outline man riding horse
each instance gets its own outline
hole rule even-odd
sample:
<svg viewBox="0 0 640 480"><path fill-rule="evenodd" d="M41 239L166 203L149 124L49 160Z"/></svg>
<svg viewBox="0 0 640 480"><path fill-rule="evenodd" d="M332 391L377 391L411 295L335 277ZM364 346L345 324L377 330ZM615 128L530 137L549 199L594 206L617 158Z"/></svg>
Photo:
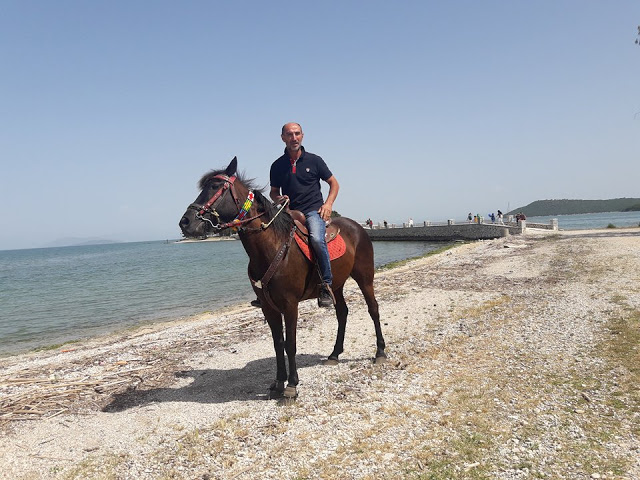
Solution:
<svg viewBox="0 0 640 480"><path fill-rule="evenodd" d="M236 230L249 259L247 272L254 292L261 301L263 314L270 328L276 356L276 378L269 388L269 398L295 399L299 382L296 360L297 345L296 336L300 302L320 296L321 291L317 267L312 261L306 233L308 229L301 222L302 213L298 210L285 210L284 204L273 204L252 182L237 174L237 158L233 158L225 169L211 171L203 176L199 183L200 192L194 202L188 206L178 225L187 238L204 238L210 233L232 228ZM343 351L347 320L349 310L344 295L345 282L350 277L357 283L364 297L376 334L375 363L382 363L386 358L378 305L374 291L374 252L372 242L360 224L346 217L334 218L329 231L332 236L329 246L332 259L330 287L326 278L323 286L335 300L335 310L338 326L334 348L326 361L326 365L336 365ZM289 163L284 183L279 183L277 174L272 177L272 191L277 201L281 188L286 193L297 192L291 184L292 180L300 182L318 166L318 177L326 180L333 188L327 203L320 203L315 212L324 230L324 218L328 218L338 186L330 171L319 158L301 150L302 130L298 124L287 124L283 130L283 138L298 139L284 142L301 152L291 160L288 148L283 158ZM212 271L212 276L224 275L224 271ZM303 168L305 175L297 177ZM291 135L284 134L292 129Z"/></svg>
<svg viewBox="0 0 640 480"><path fill-rule="evenodd" d="M338 182L321 157L306 151L302 145L304 135L300 124L291 122L282 127L281 137L286 146L284 154L271 164L270 175L270 197L274 202L279 203L288 198L290 208L301 211L305 217L310 236L310 242L318 265L321 282L318 304L321 307L330 307L336 305L331 288L332 278L330 259L325 236L326 224L331 218L332 208L339 190ZM320 183L320 179L328 183L330 189L326 201L323 201ZM251 303L255 306L261 306L257 299Z"/></svg>

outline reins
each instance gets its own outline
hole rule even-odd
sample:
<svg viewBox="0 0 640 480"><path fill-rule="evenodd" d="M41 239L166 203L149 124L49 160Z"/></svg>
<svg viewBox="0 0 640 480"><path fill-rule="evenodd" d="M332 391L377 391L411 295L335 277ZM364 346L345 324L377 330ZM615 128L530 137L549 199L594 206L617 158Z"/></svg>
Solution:
<svg viewBox="0 0 640 480"><path fill-rule="evenodd" d="M266 225L263 221L259 229L252 229L255 230L266 230L285 209L285 208L289 203L289 198L287 197L284 202L280 201L276 205L278 211L272 218ZM262 213L253 217L254 219L260 217L258 216L264 215L265 212ZM245 230L249 230L246 227Z"/></svg>
<svg viewBox="0 0 640 480"><path fill-rule="evenodd" d="M249 190L246 200L241 207L235 191L234 184L237 177L220 174L213 177L223 180L223 184L209 200L202 206L195 204L190 205L189 208L197 210L196 216L199 220L208 222L215 231L219 232L228 228L248 232L260 232L268 229L289 203L288 196L278 201L275 205L278 210L268 223L261 222L260 228L249 228L245 225L266 214L266 211L247 218L248 213L253 205L255 198L254 192ZM288 237L274 257L261 279L255 280L249 277L252 284L255 288L261 289L267 302L274 310L278 310L270 296L268 289L268 285L288 251L292 243L297 227L293 221ZM231 222L220 223L220 216L215 207L217 201L222 199L227 190L230 190L239 213ZM214 224L205 214L213 215L218 219L218 223Z"/></svg>

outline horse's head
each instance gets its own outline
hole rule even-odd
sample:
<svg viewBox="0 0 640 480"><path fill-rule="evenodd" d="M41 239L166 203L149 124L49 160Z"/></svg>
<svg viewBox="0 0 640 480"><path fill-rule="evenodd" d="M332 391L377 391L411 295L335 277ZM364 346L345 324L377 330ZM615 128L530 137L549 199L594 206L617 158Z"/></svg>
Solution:
<svg viewBox="0 0 640 480"><path fill-rule="evenodd" d="M201 192L195 200L187 209L180 221L179 225L185 237L202 238L209 233L219 230L220 226L232 221L241 212L243 197L239 199L238 195L246 194L244 186L240 187L239 183L236 183L237 157L234 157L228 166L223 170L209 172L201 178L199 185ZM241 194L237 191L241 189Z"/></svg>

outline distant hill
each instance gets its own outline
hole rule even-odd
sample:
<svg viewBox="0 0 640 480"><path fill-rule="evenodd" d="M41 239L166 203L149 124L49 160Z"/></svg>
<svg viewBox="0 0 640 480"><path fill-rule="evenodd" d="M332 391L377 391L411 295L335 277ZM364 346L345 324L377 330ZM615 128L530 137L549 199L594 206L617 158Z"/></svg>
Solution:
<svg viewBox="0 0 640 480"><path fill-rule="evenodd" d="M640 198L616 198L618 199L600 200L574 200L568 199L542 200L534 201L528 205L511 210L508 214L516 214L521 212L528 216L538 216L561 215L593 213L611 212L634 211L640 210Z"/></svg>
<svg viewBox="0 0 640 480"><path fill-rule="evenodd" d="M55 247L72 246L84 246L95 245L108 244L119 243L121 242L106 239L98 238L85 238L70 237L58 239L43 246L45 248Z"/></svg>

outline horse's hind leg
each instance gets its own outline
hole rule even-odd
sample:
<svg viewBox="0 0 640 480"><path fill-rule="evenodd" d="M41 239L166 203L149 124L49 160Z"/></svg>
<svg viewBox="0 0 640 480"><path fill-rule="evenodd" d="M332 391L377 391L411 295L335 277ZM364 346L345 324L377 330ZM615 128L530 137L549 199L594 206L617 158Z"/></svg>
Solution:
<svg viewBox="0 0 640 480"><path fill-rule="evenodd" d="M344 349L344 341L348 312L348 308L345 301L342 287L333 292L336 300L336 304L335 309L338 322L338 328L335 345L333 351L326 362L327 365L336 365L338 362L338 358Z"/></svg>
<svg viewBox="0 0 640 480"><path fill-rule="evenodd" d="M376 363L382 363L387 357L385 353L385 343L381 328L378 303L375 297L373 283L373 274L364 276L358 275L353 272L352 276L359 286L362 292L368 307L369 314L373 321L376 335L376 350L375 359Z"/></svg>

